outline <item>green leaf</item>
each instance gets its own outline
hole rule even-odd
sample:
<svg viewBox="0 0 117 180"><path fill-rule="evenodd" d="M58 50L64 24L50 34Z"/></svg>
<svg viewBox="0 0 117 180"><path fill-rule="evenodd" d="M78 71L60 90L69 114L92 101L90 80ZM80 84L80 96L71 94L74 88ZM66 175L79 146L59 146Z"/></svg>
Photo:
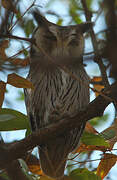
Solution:
<svg viewBox="0 0 117 180"><path fill-rule="evenodd" d="M27 172L29 172L28 166L27 165L23 159L19 159L20 164L22 168L21 169L23 173L26 177L26 179L33 180L33 176L32 178L31 175Z"/></svg>
<svg viewBox="0 0 117 180"><path fill-rule="evenodd" d="M24 101L24 93L23 92L19 90L18 93L18 97L15 99L19 101Z"/></svg>
<svg viewBox="0 0 117 180"><path fill-rule="evenodd" d="M69 11L69 13L73 20L76 24L80 24L82 21L79 14L77 12L77 8L73 6L72 6Z"/></svg>
<svg viewBox="0 0 117 180"><path fill-rule="evenodd" d="M20 17L22 17L20 12L19 11L16 15L16 17L18 20L22 18Z"/></svg>
<svg viewBox="0 0 117 180"><path fill-rule="evenodd" d="M109 115L108 113L104 115L103 116L94 118L90 120L90 122L92 126L97 126L95 127L102 125L108 121Z"/></svg>
<svg viewBox="0 0 117 180"><path fill-rule="evenodd" d="M2 179L6 180L10 180L6 172L2 171L4 172L0 172L0 179L4 178Z"/></svg>
<svg viewBox="0 0 117 180"><path fill-rule="evenodd" d="M27 37L29 37L30 33L31 35L33 31L35 27L35 26L33 22L33 20L27 20L29 21L25 22L24 30Z"/></svg>
<svg viewBox="0 0 117 180"><path fill-rule="evenodd" d="M29 127L26 131L25 136L26 137L31 134L32 130L31 132L31 127L29 130Z"/></svg>
<svg viewBox="0 0 117 180"><path fill-rule="evenodd" d="M114 129L109 129L109 128L103 132L101 132L101 135L107 140L114 138L116 135L116 129L112 128Z"/></svg>
<svg viewBox="0 0 117 180"><path fill-rule="evenodd" d="M91 8L93 0L86 0L87 6L90 11L91 9Z"/></svg>
<svg viewBox="0 0 117 180"><path fill-rule="evenodd" d="M82 21L80 16L82 15L79 13L79 9L81 9L81 3L80 5L79 1L73 0L71 2L70 0L69 9L69 14L72 18L72 19L76 24L80 24Z"/></svg>
<svg viewBox="0 0 117 180"><path fill-rule="evenodd" d="M19 130L26 129L30 129L29 120L28 122L28 117L22 113L18 111L10 109L4 108L0 110L0 131L6 131Z"/></svg>
<svg viewBox="0 0 117 180"><path fill-rule="evenodd" d="M101 177L98 176L92 172L85 168L79 168L74 170L69 174L71 175L69 175L72 180L101 180Z"/></svg>
<svg viewBox="0 0 117 180"><path fill-rule="evenodd" d="M78 24L82 23L82 21L79 15L77 14L78 15L73 17L75 23Z"/></svg>
<svg viewBox="0 0 117 180"><path fill-rule="evenodd" d="M103 146L109 147L109 145L104 138L105 137L100 136L102 135L97 135L92 133L84 132L82 137L81 140L84 144L88 145Z"/></svg>
<svg viewBox="0 0 117 180"><path fill-rule="evenodd" d="M29 53L25 48L23 52L25 56L26 57L27 57Z"/></svg>
<svg viewBox="0 0 117 180"><path fill-rule="evenodd" d="M58 25L62 25L63 19L59 18L56 24Z"/></svg>

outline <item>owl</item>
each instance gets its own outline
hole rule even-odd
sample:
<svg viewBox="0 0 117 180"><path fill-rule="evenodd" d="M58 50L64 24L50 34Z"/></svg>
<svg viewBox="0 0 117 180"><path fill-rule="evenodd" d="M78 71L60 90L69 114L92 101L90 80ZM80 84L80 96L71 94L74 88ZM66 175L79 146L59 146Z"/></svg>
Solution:
<svg viewBox="0 0 117 180"><path fill-rule="evenodd" d="M33 15L38 25L38 26L33 34L33 39L35 40L35 44L32 45L30 52L30 68L29 73L27 79L32 82L34 86L34 90L28 89L24 89L26 107L32 130L32 132L52 124L57 123L61 120L63 116L69 117L73 117L79 111L83 110L88 105L89 101L89 78L85 70L83 65L83 61L84 41L83 34L87 31L92 27L92 23L88 22L77 25L65 26L60 26L48 21L45 17L42 16L38 10L34 10ZM43 144L39 146L39 155L41 167L44 174L55 179L60 178L64 175L64 172L67 160L69 154L77 148L81 136L85 126L85 122L81 121L79 126L77 126L69 132L62 134L54 139L50 140ZM69 75L72 74L80 80L77 80ZM64 66L68 71L67 73L64 69Z"/></svg>

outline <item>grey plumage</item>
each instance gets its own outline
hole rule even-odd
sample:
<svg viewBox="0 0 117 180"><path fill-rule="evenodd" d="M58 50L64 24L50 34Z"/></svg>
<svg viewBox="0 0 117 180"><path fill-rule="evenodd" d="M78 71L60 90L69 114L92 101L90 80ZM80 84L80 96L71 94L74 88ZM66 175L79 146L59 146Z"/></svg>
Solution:
<svg viewBox="0 0 117 180"><path fill-rule="evenodd" d="M36 31L34 35L36 42L37 46L33 45L31 49L30 68L29 74L27 78L29 80L34 84L34 90L29 89L25 89L25 100L28 114L31 124L33 130L39 129L44 127L49 124L56 123L62 116L66 115L69 117L75 115L79 111L83 109L88 105L89 101L89 78L84 69L82 61L82 57L84 45L83 38L83 33L91 27L91 23L89 23L73 26L61 27L49 22L42 16L36 11L33 12L34 16L37 21L39 26ZM55 178L59 178L63 176L67 158L69 153L73 151L77 147L82 133L85 126L85 122L81 122L80 128L79 126L69 132L58 137L54 140L49 141L45 144L39 147L39 153L41 166L44 173L48 176ZM66 67L71 73L80 79L79 81L74 79L67 73L59 67L57 67L56 63ZM55 64L50 61L49 57L51 57ZM44 50L44 52L41 51Z"/></svg>

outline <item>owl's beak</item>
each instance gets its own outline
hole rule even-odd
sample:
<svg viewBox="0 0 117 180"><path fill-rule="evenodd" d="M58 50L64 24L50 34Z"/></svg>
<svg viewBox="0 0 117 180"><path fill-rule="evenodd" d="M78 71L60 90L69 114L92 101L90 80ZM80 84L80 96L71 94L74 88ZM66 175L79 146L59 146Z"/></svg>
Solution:
<svg viewBox="0 0 117 180"><path fill-rule="evenodd" d="M61 53L62 57L63 56L65 55L67 44L68 46L68 41L61 39L57 39L57 53L59 57Z"/></svg>

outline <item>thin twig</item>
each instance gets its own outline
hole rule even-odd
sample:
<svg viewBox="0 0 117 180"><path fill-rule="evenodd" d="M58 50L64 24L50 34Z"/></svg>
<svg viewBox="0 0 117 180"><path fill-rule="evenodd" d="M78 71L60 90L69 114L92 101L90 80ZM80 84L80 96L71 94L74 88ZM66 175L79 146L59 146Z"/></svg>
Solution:
<svg viewBox="0 0 117 180"><path fill-rule="evenodd" d="M0 38L7 38L19 40L23 40L29 42L30 43L34 43L34 39L30 38L27 38L16 36L9 34L3 35L5 34L0 34Z"/></svg>
<svg viewBox="0 0 117 180"><path fill-rule="evenodd" d="M89 52L83 54L86 56L89 55L94 54L94 51Z"/></svg>
<svg viewBox="0 0 117 180"><path fill-rule="evenodd" d="M33 1L33 2L27 9L21 16L20 18L19 16L19 20L18 18L15 23L9 28L9 32L13 29L15 25L19 22L26 13L35 5L36 0Z"/></svg>
<svg viewBox="0 0 117 180"><path fill-rule="evenodd" d="M99 65L102 76L102 78L105 88L109 87L109 84L106 72L106 69L100 56L98 52L98 45L95 34L93 28L92 28L90 32L90 34L94 50L95 56L95 60L97 63ZM92 14L89 10L87 6L87 4L85 0L81 0L82 5L84 9L86 21L91 21Z"/></svg>
<svg viewBox="0 0 117 180"><path fill-rule="evenodd" d="M74 156L75 157L68 159L70 158L66 159L72 161L73 160L81 154L79 152L78 154Z"/></svg>
<svg viewBox="0 0 117 180"><path fill-rule="evenodd" d="M82 161L78 161L72 160L76 162L76 163L68 165L67 167L68 167L79 164L83 164L89 162L100 161L102 159L96 159L92 160ZM109 158L108 157L108 159L109 159Z"/></svg>
<svg viewBox="0 0 117 180"><path fill-rule="evenodd" d="M19 51L15 54L11 56L6 58L6 59L3 60L6 61L10 61L11 62L15 60L16 59L12 59L22 53L24 52L22 51L29 49L31 47L29 46Z"/></svg>
<svg viewBox="0 0 117 180"><path fill-rule="evenodd" d="M96 22L103 11L102 7L98 9L100 10L97 11L97 16L94 21L96 24Z"/></svg>

